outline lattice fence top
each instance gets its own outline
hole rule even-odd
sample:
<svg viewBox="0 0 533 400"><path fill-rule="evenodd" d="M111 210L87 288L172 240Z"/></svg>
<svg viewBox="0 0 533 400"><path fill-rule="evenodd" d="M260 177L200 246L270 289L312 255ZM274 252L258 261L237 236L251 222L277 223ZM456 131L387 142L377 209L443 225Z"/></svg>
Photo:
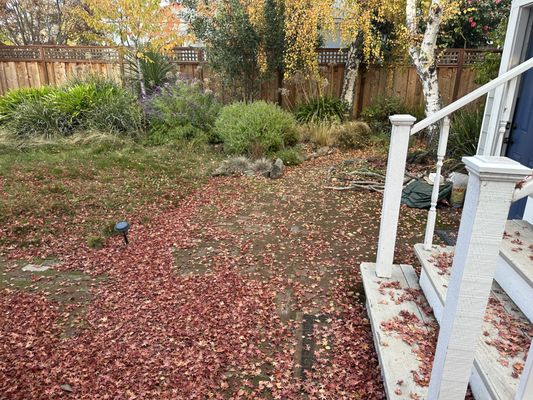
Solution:
<svg viewBox="0 0 533 400"><path fill-rule="evenodd" d="M44 59L51 60L76 61L78 60L85 61L105 62L114 63L119 61L119 53L116 48L106 47L51 47L47 48L44 48Z"/></svg>
<svg viewBox="0 0 533 400"><path fill-rule="evenodd" d="M476 63L483 61L486 55L490 53L497 53L501 51L497 50L468 49L467 49L446 49L439 54L438 64L442 66L451 66L458 65L471 66Z"/></svg>
<svg viewBox="0 0 533 400"><path fill-rule="evenodd" d="M15 61L36 61L83 62L114 63L119 62L119 53L118 49L113 47L93 46L0 46L0 60Z"/></svg>
<svg viewBox="0 0 533 400"><path fill-rule="evenodd" d="M120 59L119 49L115 47L91 46L60 46L45 45L41 46L0 46L0 61L43 61L76 62L118 63ZM440 52L438 65L445 66L455 66L459 65L470 66L477 62L482 61L486 54L497 51L493 50L467 49L448 49ZM202 48L184 47L179 47L174 50L169 58L172 62L180 64L199 64L207 61L206 51ZM347 51L335 48L318 50L318 60L320 65L334 65L345 64L347 57Z"/></svg>
<svg viewBox="0 0 533 400"><path fill-rule="evenodd" d="M40 48L32 46L0 46L0 60L38 60L41 58Z"/></svg>
<svg viewBox="0 0 533 400"><path fill-rule="evenodd" d="M170 58L172 62L181 63L201 63L206 61L205 54L204 50L199 48L185 47L180 47L174 49Z"/></svg>
<svg viewBox="0 0 533 400"><path fill-rule="evenodd" d="M319 64L323 65L336 64L345 64L347 60L347 52L340 49L319 49L318 54L318 58Z"/></svg>

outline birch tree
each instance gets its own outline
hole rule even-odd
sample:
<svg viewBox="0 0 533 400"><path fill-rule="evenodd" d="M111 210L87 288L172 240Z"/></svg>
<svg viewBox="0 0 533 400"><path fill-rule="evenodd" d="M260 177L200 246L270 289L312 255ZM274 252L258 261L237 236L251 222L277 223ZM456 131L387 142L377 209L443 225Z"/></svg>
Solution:
<svg viewBox="0 0 533 400"><path fill-rule="evenodd" d="M405 9L399 1L384 2L379 0L344 0L337 3L335 9L342 42L349 46L341 97L348 105L349 111L353 109L354 99L360 66L363 61L370 63L382 63L384 59L384 49L397 47L402 43L397 39L401 36L396 32L401 26Z"/></svg>
<svg viewBox="0 0 533 400"><path fill-rule="evenodd" d="M425 103L425 109L426 117L441 109L441 100L437 76L438 39L445 22L459 12L459 1L451 0L393 0L385 2L378 0L344 0L337 5L340 18L340 29L343 42L349 44L348 59L342 93L342 98L349 104L353 106L353 102L359 67L362 61L381 63L384 59L383 47L392 47L396 49L395 56L401 58L400 53L406 50L418 74L422 87ZM391 28L387 36L380 30L385 24L389 24ZM429 128L429 135L430 143L435 135L435 128Z"/></svg>
<svg viewBox="0 0 533 400"><path fill-rule="evenodd" d="M285 0L285 38L286 42L284 59L285 73L285 77L289 78L297 72L302 72L306 78L319 78L319 73L317 51L318 39L321 32L332 32L334 28L333 8L334 0L317 0L313 1L303 0Z"/></svg>
<svg viewBox="0 0 533 400"><path fill-rule="evenodd" d="M459 9L459 5L457 2L448 0L431 0L427 11L426 12L416 0L406 0L405 8L407 36L408 38L408 52L414 66L421 82L425 101L425 113L428 117L441 109L441 99L437 74L437 42L440 30L444 22L449 18L457 13ZM428 143L433 143L438 127L435 125L428 129Z"/></svg>

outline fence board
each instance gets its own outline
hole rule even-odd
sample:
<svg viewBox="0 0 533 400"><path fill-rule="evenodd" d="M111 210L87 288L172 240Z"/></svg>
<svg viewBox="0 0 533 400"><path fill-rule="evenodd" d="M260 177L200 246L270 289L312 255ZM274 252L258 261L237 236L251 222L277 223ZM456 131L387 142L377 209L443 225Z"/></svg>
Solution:
<svg viewBox="0 0 533 400"><path fill-rule="evenodd" d="M6 76L7 86L9 89L14 88L18 88L20 87L18 83L16 71L15 62L11 61L10 61L4 64L5 69L4 69Z"/></svg>
<svg viewBox="0 0 533 400"><path fill-rule="evenodd" d="M31 87L38 87L43 86L41 83L39 71L39 66L37 62L27 62L26 65L28 75L29 85Z"/></svg>
<svg viewBox="0 0 533 400"><path fill-rule="evenodd" d="M48 84L58 86L74 75L99 74L116 79L122 79L122 60L121 53L117 48L92 46L0 46L0 96L10 90L22 87L37 87ZM422 88L415 69L409 66L371 66L361 68L356 89L354 111L356 115L379 95L398 96L409 106L414 108L423 105ZM463 49L449 49L441 54L438 70L439 86L444 105L468 93L477 87L474 81L473 63L483 58L486 51ZM323 77L329 80L324 93L333 96L341 96L346 53L335 49L319 49L318 55ZM213 76L205 66L206 55L201 48L176 48L170 60L184 78L204 80ZM312 85L287 83L283 86L289 91L282 99L284 107L292 108L317 90ZM275 75L272 80L261 85L261 97L267 101L278 102L278 84ZM210 87L216 89L218 82L211 82Z"/></svg>

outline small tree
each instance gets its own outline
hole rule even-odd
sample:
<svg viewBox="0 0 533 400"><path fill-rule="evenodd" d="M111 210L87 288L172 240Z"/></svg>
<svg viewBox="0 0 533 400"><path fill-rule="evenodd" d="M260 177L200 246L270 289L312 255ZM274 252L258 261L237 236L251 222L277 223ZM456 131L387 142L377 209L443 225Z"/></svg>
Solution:
<svg viewBox="0 0 533 400"><path fill-rule="evenodd" d="M213 1L184 0L183 4L187 7L185 14L196 37L204 43L207 49L209 65L220 74L226 87L231 88L234 94L239 93L240 100L251 101L256 97L261 82L279 69L284 47L283 22L283 2L279 0L235 0Z"/></svg>
<svg viewBox="0 0 533 400"><path fill-rule="evenodd" d="M93 28L97 34L90 34L95 39L110 45L120 44L129 51L137 66L138 79L142 95L147 95L141 66L141 62L147 51L168 52L176 46L182 44L186 37L180 30L179 6L175 5L161 6L160 0L84 0L87 9L81 10L81 14L89 26Z"/></svg>

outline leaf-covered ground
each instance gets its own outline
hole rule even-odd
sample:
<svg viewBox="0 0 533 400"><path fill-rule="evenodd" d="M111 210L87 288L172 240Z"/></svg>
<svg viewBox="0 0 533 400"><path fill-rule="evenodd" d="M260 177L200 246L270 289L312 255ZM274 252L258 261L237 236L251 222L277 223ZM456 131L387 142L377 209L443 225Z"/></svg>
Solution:
<svg viewBox="0 0 533 400"><path fill-rule="evenodd" d="M59 397L117 399L206 399L210 398L265 399L382 399L384 394L364 303L358 264L375 259L382 195L365 191L330 191L322 188L329 167L363 154L337 154L307 162L286 172L285 178L275 181L262 178L212 178L172 206L160 209L152 204L123 217L134 221L127 248L119 237L110 237L101 249L92 249L70 229L40 245L20 248L11 240L2 247L0 298L0 399L51 399ZM398 238L397 262L414 263L412 244L422 240L426 211L403 208ZM51 269L41 273L21 272L22 264L37 257L55 259ZM440 213L440 225L456 224L457 212L446 210ZM373 166L383 167L381 159Z"/></svg>

